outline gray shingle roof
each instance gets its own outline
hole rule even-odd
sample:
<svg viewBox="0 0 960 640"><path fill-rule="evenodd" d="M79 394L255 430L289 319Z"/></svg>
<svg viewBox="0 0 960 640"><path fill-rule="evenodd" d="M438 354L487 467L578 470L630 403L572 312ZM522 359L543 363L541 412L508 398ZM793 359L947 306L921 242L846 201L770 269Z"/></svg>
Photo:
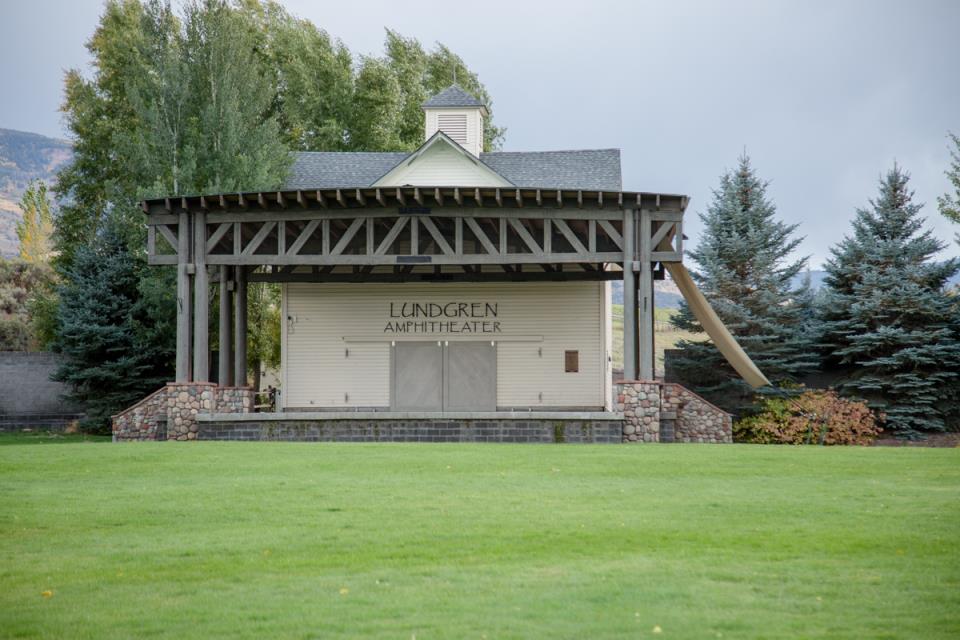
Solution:
<svg viewBox="0 0 960 640"><path fill-rule="evenodd" d="M520 187L621 191L621 173L619 149L534 152L494 152L481 154L481 161Z"/></svg>
<svg viewBox="0 0 960 640"><path fill-rule="evenodd" d="M289 175L284 185L284 189L310 189L369 186L408 156L408 152L299 152L294 154L294 161Z"/></svg>
<svg viewBox="0 0 960 640"><path fill-rule="evenodd" d="M548 188L621 191L622 187L619 149L614 149L533 152L494 152L481 154L480 159L492 169L517 186L527 188ZM405 152L298 152L295 156L291 172L283 189L307 189L369 186L409 155Z"/></svg>
<svg viewBox="0 0 960 640"><path fill-rule="evenodd" d="M452 107L486 107L481 101L455 84L430 97L421 106L425 108Z"/></svg>

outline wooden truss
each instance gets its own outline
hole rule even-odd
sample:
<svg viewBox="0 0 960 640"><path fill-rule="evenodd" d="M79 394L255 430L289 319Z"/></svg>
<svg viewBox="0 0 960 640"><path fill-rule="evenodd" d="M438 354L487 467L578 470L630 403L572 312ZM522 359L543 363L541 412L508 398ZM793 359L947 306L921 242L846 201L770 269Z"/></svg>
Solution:
<svg viewBox="0 0 960 640"><path fill-rule="evenodd" d="M244 383L246 354L246 283L252 281L293 282L337 282L587 280L624 279L624 326L637 328L624 332L625 378L653 376L653 281L657 264L682 263L682 217L688 200L683 196L630 192L448 187L363 188L264 192L158 199L143 202L148 224L147 249L149 264L178 266L177 380L208 381L208 326L210 267L219 267L221 342L233 326L234 349L220 349L220 379Z"/></svg>
<svg viewBox="0 0 960 640"><path fill-rule="evenodd" d="M148 218L148 258L151 264L178 264L181 230L198 238L191 248L191 262L209 265L300 267L416 267L459 266L466 275L482 274L484 265L513 265L539 265L545 273L564 272L564 265L623 264L625 260L623 231L624 210L651 220L651 261L663 262L682 260L682 212L686 200L680 197L610 192L554 191L512 189L388 188L261 193L145 202ZM193 229L182 228L179 213L188 212ZM202 242L197 234L196 225L202 225ZM276 270L293 275L296 269Z"/></svg>

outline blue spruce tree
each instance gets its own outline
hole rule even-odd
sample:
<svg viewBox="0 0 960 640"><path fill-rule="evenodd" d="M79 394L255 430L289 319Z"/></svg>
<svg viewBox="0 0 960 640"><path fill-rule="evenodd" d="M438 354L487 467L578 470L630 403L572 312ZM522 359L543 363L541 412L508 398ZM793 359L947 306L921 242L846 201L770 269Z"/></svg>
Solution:
<svg viewBox="0 0 960 640"><path fill-rule="evenodd" d="M154 291L143 291L141 272L145 266L128 249L120 233L109 229L101 232L91 245L80 247L76 253L65 284L59 288L58 332L52 347L63 355L63 363L53 377L71 386L71 397L85 406L88 418L85 427L91 431L106 430L111 415L139 400L171 379L174 355L170 347L169 334L175 330L172 321L158 323L150 319L157 316L154 306L166 304L165 298ZM176 317L168 308L167 318Z"/></svg>
<svg viewBox="0 0 960 640"><path fill-rule="evenodd" d="M739 167L723 175L706 212L699 215L704 225L704 233L697 248L688 254L698 265L692 276L705 296L744 349L773 383L779 383L796 380L818 366L811 346L812 300L808 278L796 285L798 275L805 267L807 259L790 260L789 256L803 239L794 236L797 226L777 221L775 206L766 195L767 183L759 179L745 154L739 160ZM740 413L749 407L753 394L711 343L680 341L678 356L671 361L672 369L678 379L723 408ZM684 302L673 322L679 328L695 332L703 331Z"/></svg>
<svg viewBox="0 0 960 640"><path fill-rule="evenodd" d="M925 431L943 431L952 419L960 391L960 301L945 293L945 284L960 268L957 258L937 263L932 257L946 246L923 227L925 220L918 215L922 205L913 202L913 192L908 188L909 175L895 165L880 182L880 193L868 209L858 209L853 224L853 232L832 249L832 257L827 263L826 289L819 302L826 367L840 374L838 387L842 394L863 399L886 414L886 429L902 437L913 438Z"/></svg>

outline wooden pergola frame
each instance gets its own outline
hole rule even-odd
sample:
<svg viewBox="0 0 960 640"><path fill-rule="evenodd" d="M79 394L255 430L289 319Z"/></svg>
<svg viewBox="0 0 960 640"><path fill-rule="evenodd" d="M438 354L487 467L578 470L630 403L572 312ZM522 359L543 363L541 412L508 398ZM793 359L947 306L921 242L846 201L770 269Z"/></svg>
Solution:
<svg viewBox="0 0 960 640"><path fill-rule="evenodd" d="M687 196L639 192L473 187L350 188L237 193L146 200L142 205L147 218L147 249L149 265L178 265L177 382L208 381L208 327L210 268L216 268L221 289L219 314L221 343L234 347L219 350L219 383L243 385L246 381L246 286L248 282L485 282L607 280L624 280L624 377L653 379L653 281L661 264L682 262L682 222Z"/></svg>

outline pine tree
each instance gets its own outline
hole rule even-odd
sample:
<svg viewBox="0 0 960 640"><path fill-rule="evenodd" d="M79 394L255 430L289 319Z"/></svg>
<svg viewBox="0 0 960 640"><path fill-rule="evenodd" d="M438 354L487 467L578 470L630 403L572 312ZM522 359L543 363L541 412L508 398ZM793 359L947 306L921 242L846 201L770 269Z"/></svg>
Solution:
<svg viewBox="0 0 960 640"><path fill-rule="evenodd" d="M101 232L93 243L78 249L65 284L60 287L59 330L52 348L63 355L63 362L53 377L70 385L72 398L85 406L88 418L86 427L95 430L106 429L111 415L144 397L170 379L174 355L167 340L157 340L157 327L149 315L150 296L144 296L140 288L140 271L145 267L129 251L121 234L111 228Z"/></svg>
<svg viewBox="0 0 960 640"><path fill-rule="evenodd" d="M960 224L960 136L950 133L948 135L954 147L950 150L951 160L951 164L949 169L945 173L951 184L954 190L953 194L948 193L938 197L938 203L940 211L943 215L955 223ZM955 236L957 244L960 244L960 232Z"/></svg>
<svg viewBox="0 0 960 640"><path fill-rule="evenodd" d="M923 227L925 221L919 215L922 205L913 202L913 192L908 188L909 175L896 165L881 179L879 194L868 209L858 209L853 224L853 232L832 249L832 256L827 263L826 291L820 303L827 366L842 373L839 388L843 394L865 400L886 414L886 429L902 437L915 438L920 432L944 430L956 403L960 382L960 304L944 292L944 285L960 268L960 260L934 261L932 257L946 246Z"/></svg>
<svg viewBox="0 0 960 640"><path fill-rule="evenodd" d="M790 261L788 257L803 239L794 236L797 226L777 221L775 206L766 195L767 183L759 179L745 154L739 160L738 168L723 175L706 212L700 216L705 228L699 244L689 255L698 267L691 274L700 289L745 351L774 384L794 381L817 366L810 347L811 297L808 279L798 287L793 284L806 263L806 258ZM714 346L707 342L681 341L678 346L680 353L673 363L673 369L680 380L720 406L740 413L748 408L752 392L727 363ZM679 328L699 333L704 332L684 302L672 322Z"/></svg>

